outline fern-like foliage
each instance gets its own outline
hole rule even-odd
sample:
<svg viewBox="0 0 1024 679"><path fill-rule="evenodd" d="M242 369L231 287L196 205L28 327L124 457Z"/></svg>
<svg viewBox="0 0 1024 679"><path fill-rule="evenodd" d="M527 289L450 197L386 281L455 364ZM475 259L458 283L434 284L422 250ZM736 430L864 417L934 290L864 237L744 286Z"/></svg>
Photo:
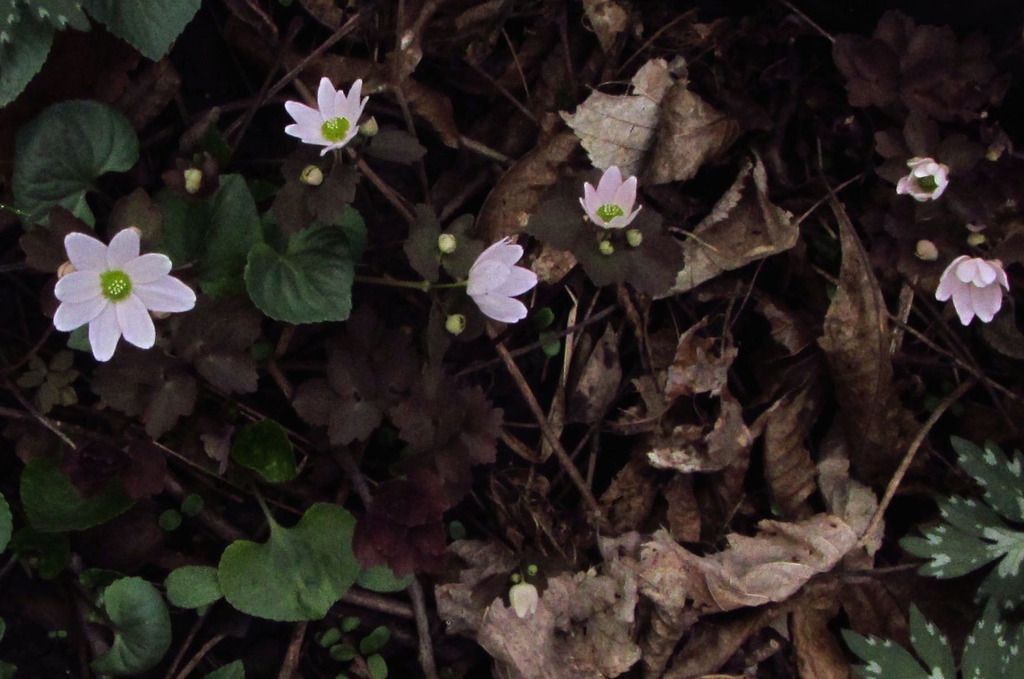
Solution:
<svg viewBox="0 0 1024 679"><path fill-rule="evenodd" d="M959 676L963 679L1002 679L1019 676L1021 650L1024 646L1024 627L1010 629L1000 620L998 607L991 601L965 642L959 675L948 639L912 605L910 613L911 641L915 655L889 640L863 636L849 630L842 632L848 646L864 664L853 667L854 672L867 679L955 679Z"/></svg>
<svg viewBox="0 0 1024 679"><path fill-rule="evenodd" d="M921 531L923 537L906 537L899 543L907 552L929 560L918 570L920 574L943 579L962 576L992 563L997 564L978 589L979 599L992 599L1005 609L1013 609L1024 603L1024 575L1020 572L1024 557L1024 520L1024 459L1019 451L1009 457L995 444L987 442L983 448L961 438L953 437L952 444L958 455L958 462L976 481L984 493L980 500L955 496L938 501L942 522Z"/></svg>

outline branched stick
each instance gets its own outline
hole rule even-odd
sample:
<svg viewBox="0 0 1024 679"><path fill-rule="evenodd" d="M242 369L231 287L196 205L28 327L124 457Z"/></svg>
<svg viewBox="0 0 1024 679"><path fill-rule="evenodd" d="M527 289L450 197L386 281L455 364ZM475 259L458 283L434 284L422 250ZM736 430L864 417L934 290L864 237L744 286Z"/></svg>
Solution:
<svg viewBox="0 0 1024 679"><path fill-rule="evenodd" d="M910 444L900 464L894 473L877 508L868 525L862 534L857 545L862 547L870 540L870 536L876 531L903 478L908 470L918 450L931 430L944 413L970 389L976 384L976 380L970 379L962 383L937 406L922 426Z"/></svg>

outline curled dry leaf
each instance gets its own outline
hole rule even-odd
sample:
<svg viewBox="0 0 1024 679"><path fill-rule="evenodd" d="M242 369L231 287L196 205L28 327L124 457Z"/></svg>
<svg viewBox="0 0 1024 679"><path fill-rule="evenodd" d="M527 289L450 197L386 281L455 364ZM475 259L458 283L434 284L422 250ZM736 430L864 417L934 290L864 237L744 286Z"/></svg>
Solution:
<svg viewBox="0 0 1024 679"><path fill-rule="evenodd" d="M684 244L685 264L677 276L676 284L668 294L686 292L726 271L737 269L749 263L790 249L797 243L799 228L790 213L773 204L768 197L766 168L758 157L752 162L748 161L744 164L732 186L717 202L709 215L698 224Z"/></svg>
<svg viewBox="0 0 1024 679"><path fill-rule="evenodd" d="M818 415L820 408L817 385L812 382L802 389L781 398L759 417L753 428L763 429L765 464L765 475L774 500L787 518L799 518L812 513L807 501L815 489L815 467L805 443L806 438Z"/></svg>
<svg viewBox="0 0 1024 679"><path fill-rule="evenodd" d="M823 588L819 596L808 599L807 605L794 607L790 616L789 628L795 652L799 676L820 679L848 679L852 676L849 662L835 635L829 627L829 623L839 613L838 593L831 588Z"/></svg>
<svg viewBox="0 0 1024 679"><path fill-rule="evenodd" d="M612 534L618 534L635 528L643 523L650 514L658 495L657 474L643 456L633 456L616 475L607 489L600 497L600 503Z"/></svg>
<svg viewBox="0 0 1024 679"><path fill-rule="evenodd" d="M834 445L824 444L822 458L817 465L818 484L828 511L842 518L860 535L867 527L878 506L878 500L873 490L864 484L850 477L849 462L842 440L837 436L828 436L825 441L834 440ZM866 542L865 547L869 555L873 556L881 546L884 533L884 520L877 527Z"/></svg>
<svg viewBox="0 0 1024 679"><path fill-rule="evenodd" d="M705 393L717 394L727 383L728 371L739 352L728 339L720 340L703 336L702 331L708 326L710 316L692 326L679 338L673 363L669 367L665 387L666 396L671 399Z"/></svg>
<svg viewBox="0 0 1024 679"><path fill-rule="evenodd" d="M677 426L667 435L656 434L649 439L651 447L647 455L652 466L662 469L672 469L684 473L720 471L731 467L746 466L755 436L743 421L741 404L725 388L721 392L721 407L719 416L709 433L704 426L684 425Z"/></svg>
<svg viewBox="0 0 1024 679"><path fill-rule="evenodd" d="M632 78L633 93L624 95L611 95L595 91L571 114L561 112L561 116L579 138L594 166L602 170L614 165L619 167L624 176L641 175L644 159L654 140L659 120L662 100L674 81L665 59L653 59L644 64Z"/></svg>
<svg viewBox="0 0 1024 679"><path fill-rule="evenodd" d="M617 37L629 26L629 14L616 0L583 0L584 11L588 22L596 35L603 51L607 53L610 52L615 43Z"/></svg>
<svg viewBox="0 0 1024 679"><path fill-rule="evenodd" d="M904 450L917 428L914 418L903 406L894 388L892 363L889 351L890 337L887 309L869 260L851 222L840 204L833 198L832 207L838 221L843 255L838 288L824 320L824 332L819 344L825 353L832 377L853 465L867 481L884 481L896 466L898 451Z"/></svg>
<svg viewBox="0 0 1024 679"><path fill-rule="evenodd" d="M767 607L747 612L725 621L704 619L697 624L679 652L674 655L670 666L663 676L663 679L708 679L712 673L719 670L740 651L744 644L756 633L772 623L781 613L774 607ZM716 675L722 677L731 675Z"/></svg>
<svg viewBox="0 0 1024 679"><path fill-rule="evenodd" d="M713 107L689 89L688 84L684 79L671 85L661 104L661 112L656 139L652 146L644 177L647 183L660 184L691 179L705 163L720 157L739 136L740 128L738 123Z"/></svg>
<svg viewBox="0 0 1024 679"><path fill-rule="evenodd" d="M760 532L752 537L733 533L727 537L729 548L703 558L678 545L666 530L660 530L643 547L637 570L641 593L662 607L683 608L690 600L699 612L718 612L782 601L793 595L814 575L830 571L856 544L857 535L849 525L835 516L819 514L800 522L787 523L765 520L759 524Z"/></svg>

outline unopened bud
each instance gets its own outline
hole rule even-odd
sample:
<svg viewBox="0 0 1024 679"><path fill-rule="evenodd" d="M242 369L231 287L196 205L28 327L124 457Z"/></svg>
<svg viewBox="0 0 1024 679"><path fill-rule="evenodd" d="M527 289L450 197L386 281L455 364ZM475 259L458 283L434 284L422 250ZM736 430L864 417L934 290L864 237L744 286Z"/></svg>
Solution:
<svg viewBox="0 0 1024 679"><path fill-rule="evenodd" d="M920 259L924 261L935 261L938 257L938 250L936 245L930 240L922 239L917 242L915 250L915 255Z"/></svg>
<svg viewBox="0 0 1024 679"><path fill-rule="evenodd" d="M372 115L367 121L360 125L359 130L360 134L366 137L374 137L379 131L379 125L376 120Z"/></svg>
<svg viewBox="0 0 1024 679"><path fill-rule="evenodd" d="M184 187L186 192L190 194L196 194L200 189L202 184L203 176L203 171L195 167L186 169L183 173L184 179Z"/></svg>
<svg viewBox="0 0 1024 679"><path fill-rule="evenodd" d="M968 235L966 240L969 245L973 247L977 247L983 244L988 240L984 233L976 232Z"/></svg>
<svg viewBox="0 0 1024 679"><path fill-rule="evenodd" d="M451 314L446 319L445 324L445 328L451 335L458 336L465 330L467 322L466 317L462 314Z"/></svg>
<svg viewBox="0 0 1024 679"><path fill-rule="evenodd" d="M635 248L640 246L643 240L643 233L638 229L633 228L626 231L626 239L629 246Z"/></svg>
<svg viewBox="0 0 1024 679"><path fill-rule="evenodd" d="M300 182L309 186L320 186L324 179L323 171L316 165L309 165L304 168L300 174Z"/></svg>
<svg viewBox="0 0 1024 679"><path fill-rule="evenodd" d="M532 577L537 575L539 569L537 565L532 563L527 566L527 574Z"/></svg>
<svg viewBox="0 0 1024 679"><path fill-rule="evenodd" d="M457 239L453 234L443 233L438 236L437 243L438 250L443 254L451 254L457 249Z"/></svg>
<svg viewBox="0 0 1024 679"><path fill-rule="evenodd" d="M615 249L611 241L607 240L601 240L598 247L600 253L607 256L613 254Z"/></svg>
<svg viewBox="0 0 1024 679"><path fill-rule="evenodd" d="M58 267L57 274L58 278L62 278L67 275L74 272L76 269L70 261L65 261Z"/></svg>

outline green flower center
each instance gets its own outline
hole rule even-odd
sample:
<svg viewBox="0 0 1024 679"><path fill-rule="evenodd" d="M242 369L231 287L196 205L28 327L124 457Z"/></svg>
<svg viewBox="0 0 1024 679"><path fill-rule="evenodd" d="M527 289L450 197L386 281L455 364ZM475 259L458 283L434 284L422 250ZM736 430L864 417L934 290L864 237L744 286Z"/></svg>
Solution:
<svg viewBox="0 0 1024 679"><path fill-rule="evenodd" d="M597 208L596 213L606 224L611 221L616 217L623 216L625 211L617 204L609 203L611 204L604 204Z"/></svg>
<svg viewBox="0 0 1024 679"><path fill-rule="evenodd" d="M935 177L931 175L928 175L924 177L917 178L917 184L923 191L934 192L938 187Z"/></svg>
<svg viewBox="0 0 1024 679"><path fill-rule="evenodd" d="M120 301L125 299L131 294L132 288L131 280L127 274L120 270L109 270L100 274L101 291L104 297L111 301Z"/></svg>
<svg viewBox="0 0 1024 679"><path fill-rule="evenodd" d="M322 126L322 133L325 139L333 143L343 140L349 131L351 124L345 117L337 117L324 122Z"/></svg>

